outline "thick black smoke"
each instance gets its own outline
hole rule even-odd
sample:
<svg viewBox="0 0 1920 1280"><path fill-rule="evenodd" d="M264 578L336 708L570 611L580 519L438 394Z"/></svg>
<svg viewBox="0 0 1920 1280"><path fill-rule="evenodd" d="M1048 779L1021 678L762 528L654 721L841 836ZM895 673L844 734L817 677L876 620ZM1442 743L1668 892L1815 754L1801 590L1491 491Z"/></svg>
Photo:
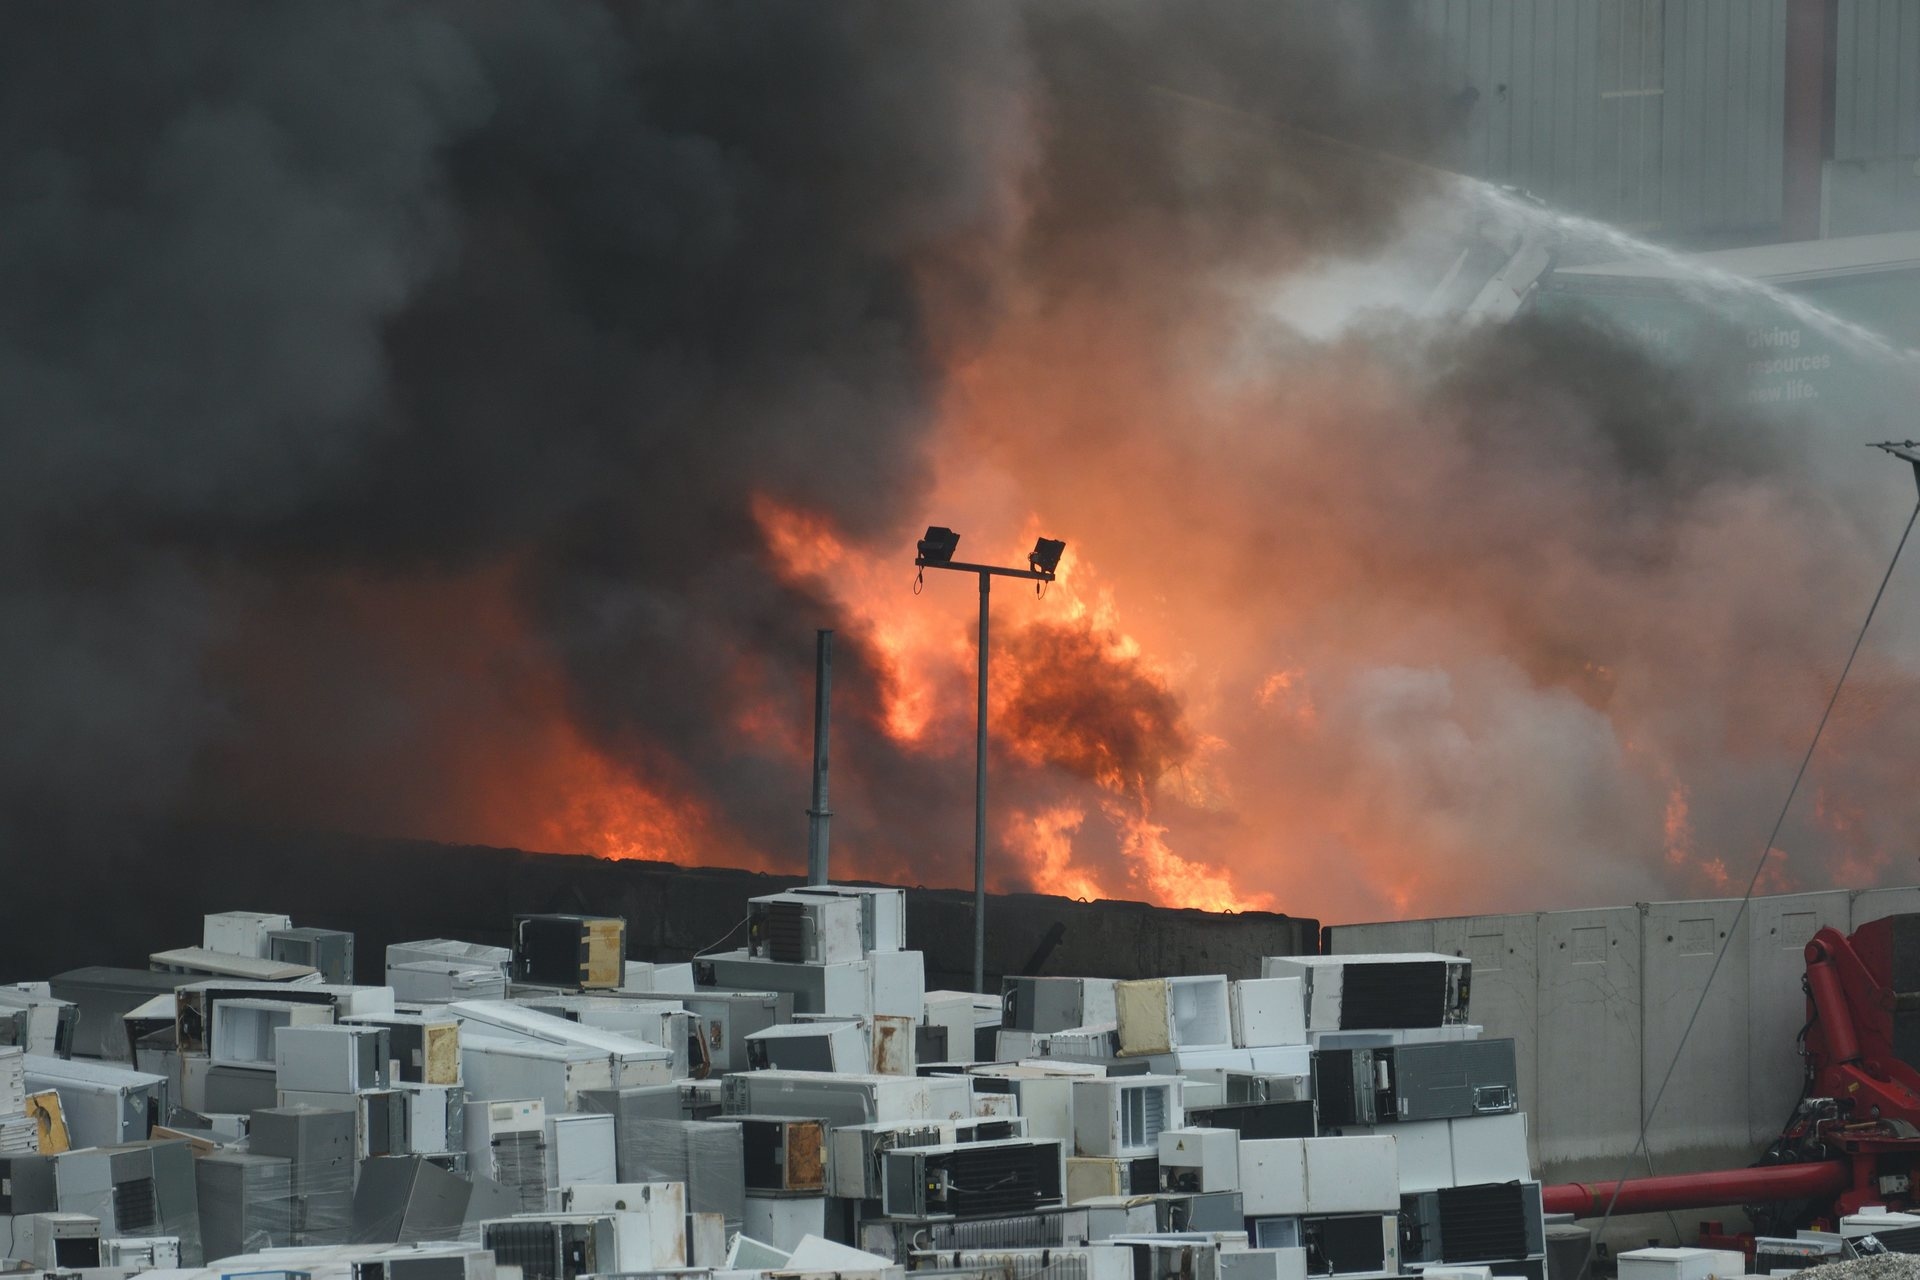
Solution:
<svg viewBox="0 0 1920 1280"><path fill-rule="evenodd" d="M785 756L742 744L733 703L769 690L801 697L812 627L835 623L823 597L784 584L770 567L753 503L765 497L819 514L856 539L903 523L923 493L940 371L923 286L937 280L947 338L996 305L1001 248L1030 216L1033 245L1064 245L1101 210L1132 204L1177 217L1200 205L1342 234L1391 219L1399 180L1314 185L1323 129L1354 122L1370 144L1405 145L1393 40L1351 18L1302 20L1307 7L1268 4L1009 7L875 4L294 4L12 4L0 17L0 594L0 795L11 859L117 815L213 817L423 833L469 800L459 739L533 729L538 671L563 671L562 699L595 740L648 775L708 797L737 832L768 847L795 835L804 785ZM874 725L879 673L857 635L842 650L842 765L867 770L868 833L919 825L964 794L964 779L898 758ZM1304 125L1289 163L1199 152L1167 121L1164 88ZM497 582L531 629L511 644L479 614L470 582Z"/></svg>

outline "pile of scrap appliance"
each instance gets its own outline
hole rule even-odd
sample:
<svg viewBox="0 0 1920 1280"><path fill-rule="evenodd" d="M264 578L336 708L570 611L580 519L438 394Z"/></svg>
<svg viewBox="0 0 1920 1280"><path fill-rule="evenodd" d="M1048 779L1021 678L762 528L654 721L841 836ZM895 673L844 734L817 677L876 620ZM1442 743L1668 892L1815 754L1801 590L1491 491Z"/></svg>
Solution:
<svg viewBox="0 0 1920 1280"><path fill-rule="evenodd" d="M1594 1213L1614 1187L1543 1187L1532 1177L1513 1046L1469 1021L1470 961L1438 954L1268 957L1257 976L1009 977L998 997L925 989L923 955L908 947L902 891L820 885L754 899L742 948L669 965L627 960L624 920L571 914L513 917L508 947L434 938L387 948L382 985L356 985L352 936L253 911L207 915L200 944L153 954L147 968L89 967L0 992L0 1270L392 1280L610 1275L902 1277L907 1271L995 1280L1305 1280L1305 1276L1576 1277L1591 1237L1553 1213ZM1818 939L1810 951L1809 1091L1790 1130L1754 1170L1622 1186L1615 1211L1754 1201L1791 1225L1906 1202L1917 1083L1902 1056L1915 1032L1906 972L1920 963L1919 919ZM1672 1280L1744 1273L1751 1256L1693 1248L1619 1254L1621 1273ZM1847 1252L1815 1232L1760 1245L1775 1270ZM1897 1249L1903 1222L1882 1214L1877 1237Z"/></svg>

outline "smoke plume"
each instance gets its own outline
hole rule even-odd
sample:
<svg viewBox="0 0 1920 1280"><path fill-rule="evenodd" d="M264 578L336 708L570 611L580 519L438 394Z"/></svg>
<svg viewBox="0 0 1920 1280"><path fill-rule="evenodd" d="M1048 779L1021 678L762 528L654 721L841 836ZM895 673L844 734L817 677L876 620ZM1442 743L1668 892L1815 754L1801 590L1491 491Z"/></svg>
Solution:
<svg viewBox="0 0 1920 1280"><path fill-rule="evenodd" d="M1730 387L1588 327L1537 318L1485 329L1351 307L1326 325L1287 311L1284 284L1392 249L1445 195L1429 169L1451 121L1413 35L1384 8L1221 1L979 6L174 4L9 7L0 57L0 514L2 827L10 856L134 848L150 823L214 819L797 869L804 839L812 629L838 628L834 792L838 867L905 882L960 883L971 863L972 590L947 574L911 595L907 548L928 521L962 529L964 556L1017 564L1036 533L1069 540L1064 574L1042 598L995 592L993 795L999 885L1345 915L1608 901L1721 888L1746 866L1874 576L1896 497L1827 462L1805 420L1755 419ZM1895 646L1875 649L1786 850L1787 884L1851 882L1887 874L1901 854L1912 664Z"/></svg>

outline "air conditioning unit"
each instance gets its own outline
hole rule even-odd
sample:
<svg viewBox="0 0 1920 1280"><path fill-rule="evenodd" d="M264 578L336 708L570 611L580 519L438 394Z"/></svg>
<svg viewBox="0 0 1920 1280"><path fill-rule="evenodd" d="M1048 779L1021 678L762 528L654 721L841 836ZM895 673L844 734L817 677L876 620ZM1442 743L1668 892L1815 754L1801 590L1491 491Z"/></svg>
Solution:
<svg viewBox="0 0 1920 1280"><path fill-rule="evenodd" d="M1243 1196L1236 1190L1192 1193L1163 1193L1153 1199L1156 1216L1155 1230L1164 1233L1208 1233L1220 1239L1224 1233L1244 1234L1245 1217Z"/></svg>
<svg viewBox="0 0 1920 1280"><path fill-rule="evenodd" d="M1181 1127L1162 1130L1159 1136L1158 1164L1161 1189L1172 1192L1196 1193L1240 1190L1239 1133L1230 1129Z"/></svg>
<svg viewBox="0 0 1920 1280"><path fill-rule="evenodd" d="M1221 1248L1213 1239L1191 1235L1179 1237L1157 1234L1113 1237L1108 1243L1128 1248L1134 1255L1134 1280L1219 1280L1218 1259Z"/></svg>
<svg viewBox="0 0 1920 1280"><path fill-rule="evenodd" d="M677 1052L631 1035L606 1030L516 1003L475 1001L450 1004L445 1013L461 1021L463 1039L532 1040L559 1047L580 1047L601 1055L611 1079L605 1085L584 1085L579 1087L614 1087L669 1083ZM683 1043L677 1055L684 1065L687 1050ZM469 1087L478 1091L480 1085L469 1080ZM469 1055L463 1047L463 1064Z"/></svg>
<svg viewBox="0 0 1920 1280"><path fill-rule="evenodd" d="M1180 1127L1184 1121L1181 1103L1182 1078L1162 1076L1127 1076L1078 1079L1072 1085L1074 1153L1084 1156L1157 1156L1159 1135L1164 1129Z"/></svg>
<svg viewBox="0 0 1920 1280"><path fill-rule="evenodd" d="M897 1220L882 1218L861 1220L857 1233L858 1248L902 1261L918 1250L1051 1248L1089 1244L1087 1210L1062 1206L1022 1214L972 1219Z"/></svg>
<svg viewBox="0 0 1920 1280"><path fill-rule="evenodd" d="M1103 1197L1152 1195L1160 1190L1160 1174L1156 1158L1140 1156L1131 1157L1076 1156L1066 1159L1066 1202L1075 1205Z"/></svg>
<svg viewBox="0 0 1920 1280"><path fill-rule="evenodd" d="M872 981L867 958L824 964L783 962L755 957L745 948L703 956L694 962L695 981L702 988L771 991L789 996L791 1015L808 1014L863 1018L872 1012Z"/></svg>
<svg viewBox="0 0 1920 1280"><path fill-rule="evenodd" d="M351 1232L353 1188L363 1125L357 1106L344 1110L300 1105L259 1110L252 1115L249 1138L251 1152L290 1160L292 1204L288 1243L299 1246L346 1243Z"/></svg>
<svg viewBox="0 0 1920 1280"><path fill-rule="evenodd" d="M1111 978L1050 977L1011 977L1003 979L1001 1024L1002 1031L1051 1032L1116 1022L1115 983Z"/></svg>
<svg viewBox="0 0 1920 1280"><path fill-rule="evenodd" d="M749 899L748 954L754 958L793 964L825 964L860 960L867 954L862 939L862 904L854 899L789 892Z"/></svg>
<svg viewBox="0 0 1920 1280"><path fill-rule="evenodd" d="M24 1062L24 1050L16 1046L0 1046L0 1116L9 1116L19 1114L24 1110L26 1093Z"/></svg>
<svg viewBox="0 0 1920 1280"><path fill-rule="evenodd" d="M1262 961L1262 977L1300 977L1303 982L1309 1032L1442 1027L1468 1023L1471 962L1466 958L1433 953L1266 957Z"/></svg>
<svg viewBox="0 0 1920 1280"><path fill-rule="evenodd" d="M1187 1110L1187 1121L1190 1125L1237 1130L1242 1139L1306 1138L1317 1135L1315 1104L1309 1100L1236 1103Z"/></svg>
<svg viewBox="0 0 1920 1280"><path fill-rule="evenodd" d="M517 1267L524 1280L573 1280L577 1277L621 1270L617 1214L550 1215L543 1214L485 1221L480 1224L482 1245L493 1253L498 1267Z"/></svg>
<svg viewBox="0 0 1920 1280"><path fill-rule="evenodd" d="M199 947L187 947L162 950L148 954L149 967L156 972L178 975L209 976L264 983L289 983L318 975L309 966L243 955L234 955Z"/></svg>
<svg viewBox="0 0 1920 1280"><path fill-rule="evenodd" d="M386 1253L352 1264L351 1280L495 1280L496 1260L490 1251L470 1246L439 1245L430 1249L413 1246L400 1246L410 1251Z"/></svg>
<svg viewBox="0 0 1920 1280"><path fill-rule="evenodd" d="M1276 977L1235 981L1230 986L1230 1008L1234 1046L1246 1048L1300 1045L1307 1044L1304 981L1296 977Z"/></svg>
<svg viewBox="0 0 1920 1280"><path fill-rule="evenodd" d="M1395 1139L1384 1134L1330 1138L1242 1139L1239 1144L1240 1180L1248 1217L1381 1211L1398 1207L1401 1192Z"/></svg>
<svg viewBox="0 0 1920 1280"><path fill-rule="evenodd" d="M819 1119L730 1115L726 1122L741 1125L745 1188L751 1193L816 1196L828 1194L828 1158L826 1127Z"/></svg>
<svg viewBox="0 0 1920 1280"><path fill-rule="evenodd" d="M881 1193L881 1159L886 1151L900 1148L937 1146L950 1141L946 1125L930 1122L917 1122L837 1126L831 1129L830 1192L833 1196L854 1200L880 1199Z"/></svg>
<svg viewBox="0 0 1920 1280"><path fill-rule="evenodd" d="M240 911L207 914L203 918L203 949L220 954L257 959L270 959L270 937L273 932L291 930L291 920L286 915Z"/></svg>
<svg viewBox="0 0 1920 1280"><path fill-rule="evenodd" d="M1063 1059L1105 1061L1118 1055L1117 1024L1106 1024L1044 1033L1033 1033L1034 1039L1030 1047L1037 1056Z"/></svg>
<svg viewBox="0 0 1920 1280"><path fill-rule="evenodd" d="M384 1026L345 1024L337 1025L287 1025L276 1031L273 1059L281 1091L347 1094L364 1090L389 1088L392 1082L389 1032ZM215 1010L217 1015L230 1002L224 1002Z"/></svg>
<svg viewBox="0 0 1920 1280"><path fill-rule="evenodd" d="M1617 1255L1619 1280L1710 1280L1714 1277L1732 1276L1745 1270L1745 1256L1740 1250L1684 1248L1649 1248L1625 1251Z"/></svg>
<svg viewBox="0 0 1920 1280"><path fill-rule="evenodd" d="M185 1141L144 1141L101 1149L107 1159L111 1186L110 1206L101 1214L103 1233L114 1236L173 1236L181 1238L190 1259L199 1257L199 1216L195 1182L194 1159Z"/></svg>
<svg viewBox="0 0 1920 1280"><path fill-rule="evenodd" d="M746 1238L769 1246L783 1254L790 1254L807 1236L825 1236L827 1232L827 1197L780 1196L749 1193L744 1200L742 1233Z"/></svg>
<svg viewBox="0 0 1920 1280"><path fill-rule="evenodd" d="M1388 1213L1311 1217L1300 1221L1301 1244L1306 1248L1310 1274L1349 1277L1391 1277L1400 1275L1398 1214Z"/></svg>
<svg viewBox="0 0 1920 1280"><path fill-rule="evenodd" d="M1307 1280L1307 1254L1304 1247L1280 1248L1256 1248L1222 1251L1218 1258L1220 1280Z"/></svg>
<svg viewBox="0 0 1920 1280"><path fill-rule="evenodd" d="M959 1120L973 1115L972 1080L964 1076L905 1077L768 1070L728 1075L722 1083L724 1107L728 1115L788 1116L820 1119L834 1127L869 1123Z"/></svg>
<svg viewBox="0 0 1920 1280"><path fill-rule="evenodd" d="M356 1016L342 1021L346 1025L383 1028L387 1034L390 1064L389 1079L393 1085L410 1084L452 1086L461 1084L459 1024L452 1018L411 1014L393 1013L381 1015Z"/></svg>
<svg viewBox="0 0 1920 1280"><path fill-rule="evenodd" d="M354 1117L355 1159L409 1154L410 1098L400 1091L392 1089L368 1089L350 1093L283 1090L277 1092L281 1108L305 1107L326 1111L345 1111Z"/></svg>
<svg viewBox="0 0 1920 1280"><path fill-rule="evenodd" d="M504 1000L507 990L507 978L495 969L433 960L388 963L386 979L399 1001L416 1005L439 1005L462 1001Z"/></svg>
<svg viewBox="0 0 1920 1280"><path fill-rule="evenodd" d="M547 1134L545 1105L541 1099L523 1100L471 1101L467 1104L465 1122L469 1173L474 1177L492 1179L517 1195L524 1212L540 1212L546 1204Z"/></svg>
<svg viewBox="0 0 1920 1280"><path fill-rule="evenodd" d="M115 1065L26 1054L21 1059L25 1090L30 1093L52 1090L58 1093L73 1147L112 1145L146 1139L152 1127L169 1114L170 1086L166 1077L140 1072Z"/></svg>
<svg viewBox="0 0 1920 1280"><path fill-rule="evenodd" d="M1003 1275L1009 1280L1134 1280L1132 1251L1121 1245L1095 1244L1075 1247L996 1250L968 1249L946 1251L916 1250L910 1255L911 1271L968 1272L984 1275Z"/></svg>
<svg viewBox="0 0 1920 1280"><path fill-rule="evenodd" d="M160 1269L178 1269L181 1265L181 1240L173 1236L154 1236L146 1237L121 1236L101 1240L100 1265L107 1268L116 1268L135 1272Z"/></svg>
<svg viewBox="0 0 1920 1280"><path fill-rule="evenodd" d="M1387 1121L1416 1121L1510 1113L1517 1109L1517 1071L1514 1040L1504 1039L1346 1049L1320 1049L1313 1054L1314 1090L1323 1125L1369 1124Z"/></svg>
<svg viewBox="0 0 1920 1280"><path fill-rule="evenodd" d="M45 994L34 994L17 990L0 989L0 1046L13 1045L29 1053L66 1058L72 1055L80 1010L73 1003ZM118 1056L124 1060L125 1051L123 1046Z"/></svg>
<svg viewBox="0 0 1920 1280"><path fill-rule="evenodd" d="M395 965L427 962L452 965L463 968L493 969L504 978L510 973L512 959L511 948L446 939L425 939L389 944L385 952L385 965L390 971Z"/></svg>
<svg viewBox="0 0 1920 1280"><path fill-rule="evenodd" d="M695 1033L704 1040L711 1073L716 1075L748 1069L745 1044L746 1037L756 1031L792 1021L794 998L789 993L703 991L679 997L693 1020Z"/></svg>
<svg viewBox="0 0 1920 1280"><path fill-rule="evenodd" d="M293 1184L290 1158L222 1149L194 1161L204 1255L209 1261L269 1247L284 1247L292 1244Z"/></svg>
<svg viewBox="0 0 1920 1280"><path fill-rule="evenodd" d="M976 1028L982 1014L976 1010L976 1001L991 999L974 993L938 990L923 992L923 1020L929 1029L937 1027L945 1031L945 1054L937 1059L924 1050L919 1055L920 1061L965 1064L977 1060ZM998 1019L1000 1007L1000 1001L993 998L989 1018Z"/></svg>
<svg viewBox="0 0 1920 1280"><path fill-rule="evenodd" d="M1063 1197L1062 1147L1056 1142L1017 1140L1008 1142L951 1144L934 1147L893 1149L882 1154L882 1212L890 1217L919 1219L938 1218L977 1218L1009 1215L1061 1204Z"/></svg>
<svg viewBox="0 0 1920 1280"><path fill-rule="evenodd" d="M560 1212L571 1215L620 1214L620 1250L622 1267L673 1269L689 1266L686 1187L676 1182L583 1184L564 1187L558 1194Z"/></svg>
<svg viewBox="0 0 1920 1280"><path fill-rule="evenodd" d="M1402 1261L1409 1266L1541 1261L1546 1253L1540 1183L1512 1182L1441 1188L1405 1196L1401 1206Z"/></svg>
<svg viewBox="0 0 1920 1280"><path fill-rule="evenodd" d="M462 1037L462 1072L470 1098L487 1100L538 1097L554 1112L576 1110L580 1093L615 1087L611 1061L605 1053L586 1046L517 1038L497 1038L474 1033L482 1028L467 1026Z"/></svg>
<svg viewBox="0 0 1920 1280"><path fill-rule="evenodd" d="M906 911L904 890L895 888L878 888L824 885L798 887L790 892L797 895L842 897L858 901L861 907L861 944L865 953L900 951L906 949L905 929Z"/></svg>
<svg viewBox="0 0 1920 1280"><path fill-rule="evenodd" d="M272 1066L275 1062L275 1035L279 1029L291 1026L332 1025L333 1011L325 1005L267 999L242 998L224 1000L213 1007L211 1035L208 1041L208 1055L216 1063L250 1066Z"/></svg>
<svg viewBox="0 0 1920 1280"><path fill-rule="evenodd" d="M549 914L516 916L513 921L513 955L510 976L515 982L577 990L618 990L624 978L626 922L618 917Z"/></svg>
<svg viewBox="0 0 1920 1280"><path fill-rule="evenodd" d="M269 932L267 959L310 966L328 983L351 984L354 980L354 934L345 931L311 928L289 929Z"/></svg>
<svg viewBox="0 0 1920 1280"><path fill-rule="evenodd" d="M466 1090L459 1086L401 1083L395 1085L395 1090L404 1098L407 1115L407 1150L415 1154L430 1155L465 1151Z"/></svg>
<svg viewBox="0 0 1920 1280"><path fill-rule="evenodd" d="M800 1023L768 1027L746 1036L747 1066L750 1070L771 1069L828 1072L866 1072L870 1064L870 1054L866 1037L856 1022Z"/></svg>
<svg viewBox="0 0 1920 1280"><path fill-rule="evenodd" d="M1228 979L1218 975L1194 975L1119 982L1114 989L1116 1012L1118 1052L1122 1057L1169 1053L1178 1049L1232 1048L1232 1028Z"/></svg>
<svg viewBox="0 0 1920 1280"><path fill-rule="evenodd" d="M101 1265L101 1224L98 1218L79 1213L40 1213L14 1217L12 1256L28 1261L41 1270L95 1268Z"/></svg>
<svg viewBox="0 0 1920 1280"><path fill-rule="evenodd" d="M566 1188L574 1184L603 1185L615 1183L618 1176L614 1117L608 1114L586 1113L549 1113L547 1117L547 1185L551 1188Z"/></svg>

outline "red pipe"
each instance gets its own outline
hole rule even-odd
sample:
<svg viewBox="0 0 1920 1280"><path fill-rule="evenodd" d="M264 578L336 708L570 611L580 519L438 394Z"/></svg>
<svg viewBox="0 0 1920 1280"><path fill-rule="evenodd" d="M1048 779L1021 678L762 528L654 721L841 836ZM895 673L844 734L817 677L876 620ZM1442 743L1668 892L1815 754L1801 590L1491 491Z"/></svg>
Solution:
<svg viewBox="0 0 1920 1280"><path fill-rule="evenodd" d="M1848 1001L1834 961L1822 943L1816 940L1806 946L1808 988L1833 1063L1843 1064L1860 1061L1861 1052Z"/></svg>
<svg viewBox="0 0 1920 1280"><path fill-rule="evenodd" d="M1570 1213L1582 1218L1603 1216L1619 1187L1613 1213L1620 1214L1684 1210L1800 1199L1833 1199L1850 1185L1852 1172L1848 1161L1763 1166L1736 1170L1652 1177L1623 1182L1575 1183L1543 1188L1543 1208L1546 1213Z"/></svg>

